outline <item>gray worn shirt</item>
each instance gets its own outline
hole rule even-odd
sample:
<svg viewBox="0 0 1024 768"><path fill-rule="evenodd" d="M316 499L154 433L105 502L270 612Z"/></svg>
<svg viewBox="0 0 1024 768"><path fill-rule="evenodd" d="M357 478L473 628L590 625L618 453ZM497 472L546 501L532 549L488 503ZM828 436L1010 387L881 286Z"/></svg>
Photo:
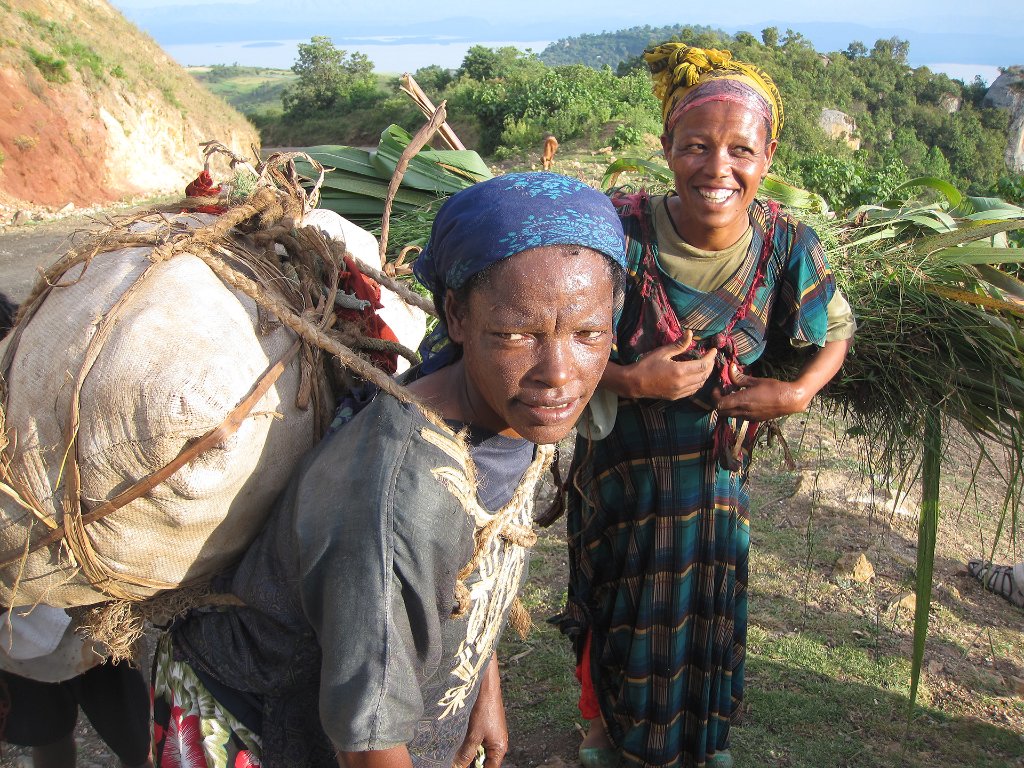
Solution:
<svg viewBox="0 0 1024 768"><path fill-rule="evenodd" d="M230 588L248 607L195 614L175 629L175 644L198 670L233 689L253 695L262 708L264 766L323 765L333 750L366 751L408 744L416 765L448 768L464 735L481 679L525 573L526 550L497 537L487 547L478 570L467 582L473 599L467 616L452 618L457 574L473 556L474 532L495 515L482 507L467 477L467 455L449 431L430 424L417 409L380 393L353 421L322 442L280 500L271 519L234 574ZM544 454L531 461L533 445L507 445L517 473L531 466L504 513L510 525L530 526L533 490ZM321 733L307 723L318 702Z"/></svg>

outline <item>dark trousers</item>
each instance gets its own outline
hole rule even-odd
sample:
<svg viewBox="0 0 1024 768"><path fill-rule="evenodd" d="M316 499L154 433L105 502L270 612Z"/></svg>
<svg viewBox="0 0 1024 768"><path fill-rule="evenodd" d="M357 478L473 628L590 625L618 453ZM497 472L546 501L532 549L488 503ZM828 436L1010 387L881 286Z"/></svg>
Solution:
<svg viewBox="0 0 1024 768"><path fill-rule="evenodd" d="M125 765L141 765L148 757L150 742L150 702L148 688L142 673L125 662L116 665L106 662L74 678L58 683L46 683L28 679L6 672L0 672L0 705L6 701L9 708L4 729L0 736L3 741L22 746L35 747L55 743L73 733L80 707L100 737Z"/></svg>

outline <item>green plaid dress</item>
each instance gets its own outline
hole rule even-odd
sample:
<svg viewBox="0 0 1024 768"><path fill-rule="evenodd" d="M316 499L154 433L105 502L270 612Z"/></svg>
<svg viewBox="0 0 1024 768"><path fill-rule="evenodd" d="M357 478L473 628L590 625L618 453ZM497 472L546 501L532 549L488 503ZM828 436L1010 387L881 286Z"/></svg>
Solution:
<svg viewBox="0 0 1024 768"><path fill-rule="evenodd" d="M746 456L736 472L723 467L714 454L717 414L700 406L707 392L680 401L620 400L614 430L601 441L578 440L568 501L570 580L566 612L555 620L576 643L591 632L591 673L604 722L627 764L675 767L703 766L708 756L728 747L729 726L743 699L746 632L749 529ZM675 340L685 328L715 347L728 346L740 364L749 365L764 353L768 331L821 346L825 341L828 303L836 287L815 232L780 212L774 204L755 201L748 210L754 234L745 264L718 290L703 292L677 282L660 270L649 199L644 193L615 199L628 237L627 293L612 358L628 365L650 350Z"/></svg>

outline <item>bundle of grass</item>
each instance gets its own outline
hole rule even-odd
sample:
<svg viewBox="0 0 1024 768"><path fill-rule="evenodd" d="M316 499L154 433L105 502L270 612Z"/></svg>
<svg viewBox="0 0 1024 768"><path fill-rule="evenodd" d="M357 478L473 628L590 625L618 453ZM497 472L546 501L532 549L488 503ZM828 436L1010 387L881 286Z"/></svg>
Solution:
<svg viewBox="0 0 1024 768"><path fill-rule="evenodd" d="M940 514L939 487L943 456L952 442L965 443L975 456L974 483L983 464L1003 480L1004 500L997 530L1018 527L1017 510L1024 482L1024 285L1018 277L1018 265L1024 262L1024 249L1013 247L1007 234L1024 228L1024 209L997 199L965 196L938 179L915 179L893 193L915 195L914 199L857 208L845 222L818 220L813 223L825 241L837 281L855 309L859 325L853 351L839 376L823 391L823 406L844 417L851 434L864 436L871 465L905 490L920 478L923 487L918 536L915 635L911 698L915 699L928 624L936 533ZM793 376L799 362L782 352L766 356L764 369L782 378ZM939 201L920 200L930 192L942 195Z"/></svg>
<svg viewBox="0 0 1024 768"><path fill-rule="evenodd" d="M860 207L843 222L802 214L823 238L839 285L855 309L859 326L854 348L841 373L823 392L829 407L838 408L847 416L853 433L867 436L873 458L891 478L914 477L919 467L926 414L937 409L945 420L959 423L986 456L989 439L1013 449L1014 466L1020 465L1024 436L1018 415L1024 408L1024 385L1020 373L1024 356L1024 284L1006 266L1024 262L1024 250L1010 247L1005 233L1024 228L1024 209L992 199L969 198L934 180L918 180L907 185L906 190L939 187L950 194L942 203L911 202ZM765 368L782 377L791 376L798 361L779 352L766 359Z"/></svg>

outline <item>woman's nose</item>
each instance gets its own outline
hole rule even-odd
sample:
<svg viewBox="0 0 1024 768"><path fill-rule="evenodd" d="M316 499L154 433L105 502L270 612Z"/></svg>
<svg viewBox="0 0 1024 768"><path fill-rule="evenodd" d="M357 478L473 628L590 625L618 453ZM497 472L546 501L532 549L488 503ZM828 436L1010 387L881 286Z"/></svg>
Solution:
<svg viewBox="0 0 1024 768"><path fill-rule="evenodd" d="M721 177L729 175L731 168L731 157L726 148L709 154L709 170L714 177Z"/></svg>
<svg viewBox="0 0 1024 768"><path fill-rule="evenodd" d="M554 339L543 345L541 358L535 367L534 372L536 379L545 386L551 388L559 388L563 386L571 379L573 367L569 340Z"/></svg>

